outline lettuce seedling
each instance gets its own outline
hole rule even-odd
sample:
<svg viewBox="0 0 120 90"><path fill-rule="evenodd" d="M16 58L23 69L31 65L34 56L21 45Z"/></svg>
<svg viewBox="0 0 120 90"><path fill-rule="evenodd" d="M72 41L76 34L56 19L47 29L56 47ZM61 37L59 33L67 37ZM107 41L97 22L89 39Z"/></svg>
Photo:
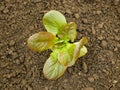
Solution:
<svg viewBox="0 0 120 90"><path fill-rule="evenodd" d="M47 32L40 32L33 35L29 37L28 42L28 46L31 50L39 52L49 49L52 50L52 54L51 52L50 56L45 63L43 69L44 76L48 79L50 79L54 80L58 78L63 75L67 68L72 66L73 65L74 65L78 58L82 57L83 56L87 53L87 49L84 45L88 42L86 37L84 37L80 40L78 42L74 42L74 41L76 38L77 33L76 28L76 24L73 22L67 23L65 18L64 15L57 11L53 10L50 11L44 15L43 19L43 23Z"/></svg>

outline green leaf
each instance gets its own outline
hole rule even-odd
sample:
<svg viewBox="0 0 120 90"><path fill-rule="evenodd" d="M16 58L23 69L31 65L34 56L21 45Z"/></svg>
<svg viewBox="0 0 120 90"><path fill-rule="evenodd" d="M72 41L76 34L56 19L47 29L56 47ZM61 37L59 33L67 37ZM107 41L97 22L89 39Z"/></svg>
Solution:
<svg viewBox="0 0 120 90"><path fill-rule="evenodd" d="M83 37L79 42L75 43L76 45L76 47L74 51L73 58L75 62L79 57L81 48L86 44L87 44L88 41L86 37Z"/></svg>
<svg viewBox="0 0 120 90"><path fill-rule="evenodd" d="M79 57L81 57L85 55L86 55L87 51L87 49L84 45L80 50Z"/></svg>
<svg viewBox="0 0 120 90"><path fill-rule="evenodd" d="M71 22L67 24L58 35L58 37L62 39L67 41L71 40L73 43L76 38L77 33L76 30L76 24L73 22Z"/></svg>
<svg viewBox="0 0 120 90"><path fill-rule="evenodd" d="M29 37L28 42L28 46L31 50L36 51L40 51L38 52L43 51L49 49L54 43L55 37L52 33L46 32L40 32L38 33L37 33Z"/></svg>
<svg viewBox="0 0 120 90"><path fill-rule="evenodd" d="M50 11L44 15L43 19L43 23L47 31L53 33L55 35L59 33L67 23L65 18L64 15L57 11L53 10Z"/></svg>
<svg viewBox="0 0 120 90"><path fill-rule="evenodd" d="M73 59L73 52L74 54L75 45L73 44L69 44L69 42L66 46L59 50L58 55L58 61L64 66L65 66L69 67L75 64L75 61Z"/></svg>
<svg viewBox="0 0 120 90"><path fill-rule="evenodd" d="M71 62L69 62L68 67L70 67L74 65L75 63L74 59L73 61L74 50L76 46L75 44L70 44L69 46L68 44L67 50L71 58Z"/></svg>
<svg viewBox="0 0 120 90"><path fill-rule="evenodd" d="M53 52L46 62L45 62L43 70L44 75L47 79L54 80L58 79L59 77L63 75L67 67L63 66L57 59L56 56L57 58L57 52Z"/></svg>
<svg viewBox="0 0 120 90"><path fill-rule="evenodd" d="M72 58L71 59L69 52L68 54L67 50L63 49L65 50L61 50L58 54L58 59L60 63L64 66L66 66L71 62Z"/></svg>

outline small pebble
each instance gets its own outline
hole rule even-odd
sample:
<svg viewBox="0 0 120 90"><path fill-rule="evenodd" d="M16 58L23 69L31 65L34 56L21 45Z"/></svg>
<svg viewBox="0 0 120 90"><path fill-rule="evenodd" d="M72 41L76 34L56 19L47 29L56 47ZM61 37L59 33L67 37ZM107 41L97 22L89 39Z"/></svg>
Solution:
<svg viewBox="0 0 120 90"><path fill-rule="evenodd" d="M94 88L92 87L85 87L80 90L94 90Z"/></svg>
<svg viewBox="0 0 120 90"><path fill-rule="evenodd" d="M81 16L79 14L75 14L75 18L77 19Z"/></svg>
<svg viewBox="0 0 120 90"><path fill-rule="evenodd" d="M98 23L98 28L103 28L104 23L100 23L99 25Z"/></svg>
<svg viewBox="0 0 120 90"><path fill-rule="evenodd" d="M115 39L115 40L120 41L120 36L117 36L116 34Z"/></svg>
<svg viewBox="0 0 120 90"><path fill-rule="evenodd" d="M13 46L15 43L14 39L13 41L12 39L9 43L10 46Z"/></svg>
<svg viewBox="0 0 120 90"><path fill-rule="evenodd" d="M37 3L38 3L42 0L32 0L32 2Z"/></svg>
<svg viewBox="0 0 120 90"><path fill-rule="evenodd" d="M118 13L120 13L120 8L117 9Z"/></svg>
<svg viewBox="0 0 120 90"><path fill-rule="evenodd" d="M9 11L6 7L3 11L3 13L8 13Z"/></svg>
<svg viewBox="0 0 120 90"><path fill-rule="evenodd" d="M120 48L120 43L119 44L118 42L117 47Z"/></svg>
<svg viewBox="0 0 120 90"><path fill-rule="evenodd" d="M120 0L114 0L114 5L118 5L118 4Z"/></svg>
<svg viewBox="0 0 120 90"><path fill-rule="evenodd" d="M92 23L92 28L91 26L92 30L92 34L95 34L96 32L94 27L94 23Z"/></svg>
<svg viewBox="0 0 120 90"><path fill-rule="evenodd" d="M13 59L16 59L14 58L18 57L18 55L15 51L13 54L12 52Z"/></svg>
<svg viewBox="0 0 120 90"><path fill-rule="evenodd" d="M103 40L103 36L101 35L97 37L99 40Z"/></svg>
<svg viewBox="0 0 120 90"><path fill-rule="evenodd" d="M88 20L85 18L83 18L82 21L85 25L86 24L88 23Z"/></svg>
<svg viewBox="0 0 120 90"><path fill-rule="evenodd" d="M107 43L104 39L101 43L102 48L103 47L106 47L107 45Z"/></svg>
<svg viewBox="0 0 120 90"><path fill-rule="evenodd" d="M26 85L27 81L24 79L20 82L22 82L22 85Z"/></svg>
<svg viewBox="0 0 120 90"><path fill-rule="evenodd" d="M117 80L113 80L113 84L116 84L118 81Z"/></svg>
<svg viewBox="0 0 120 90"><path fill-rule="evenodd" d="M44 90L49 90L49 88L47 87L45 87Z"/></svg>
<svg viewBox="0 0 120 90"><path fill-rule="evenodd" d="M5 6L3 5L4 6L0 6L0 11L4 10Z"/></svg>
<svg viewBox="0 0 120 90"><path fill-rule="evenodd" d="M20 64L20 61L18 59L14 62L17 64Z"/></svg>
<svg viewBox="0 0 120 90"><path fill-rule="evenodd" d="M118 51L118 48L116 47L115 46L114 51Z"/></svg>
<svg viewBox="0 0 120 90"><path fill-rule="evenodd" d="M33 90L31 86L29 86L28 85L27 90Z"/></svg>
<svg viewBox="0 0 120 90"><path fill-rule="evenodd" d="M102 12L103 11L100 10L96 11L96 15L97 13L98 15L102 13Z"/></svg>
<svg viewBox="0 0 120 90"><path fill-rule="evenodd" d="M94 78L92 77L88 77L89 82L94 82Z"/></svg>
<svg viewBox="0 0 120 90"><path fill-rule="evenodd" d="M73 13L68 9L67 8L66 13L71 14Z"/></svg>
<svg viewBox="0 0 120 90"><path fill-rule="evenodd" d="M103 72L108 75L109 73L110 72L105 69L103 69Z"/></svg>
<svg viewBox="0 0 120 90"><path fill-rule="evenodd" d="M94 79L99 79L99 76L97 74L93 74Z"/></svg>
<svg viewBox="0 0 120 90"><path fill-rule="evenodd" d="M86 74L88 72L88 68L86 63L84 61L83 64L83 69Z"/></svg>

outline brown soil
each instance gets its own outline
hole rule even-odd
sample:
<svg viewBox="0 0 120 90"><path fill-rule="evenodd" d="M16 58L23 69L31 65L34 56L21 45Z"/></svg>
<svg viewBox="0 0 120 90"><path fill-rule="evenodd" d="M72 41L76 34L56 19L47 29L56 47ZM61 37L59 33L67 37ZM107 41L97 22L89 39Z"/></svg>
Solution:
<svg viewBox="0 0 120 90"><path fill-rule="evenodd" d="M120 1L118 0L0 0L0 90L120 90ZM84 57L79 59L77 63L72 67L67 69L64 75L59 79L55 81L50 81L44 78L42 71L44 63L49 56L50 52L49 50L41 53L35 53L28 49L26 42L29 36L37 32L45 30L41 20L45 12L53 9L61 12L65 15L68 22L73 20L77 24L78 32L77 40L84 36L88 37L89 41L88 46L87 44L88 50L88 54Z"/></svg>

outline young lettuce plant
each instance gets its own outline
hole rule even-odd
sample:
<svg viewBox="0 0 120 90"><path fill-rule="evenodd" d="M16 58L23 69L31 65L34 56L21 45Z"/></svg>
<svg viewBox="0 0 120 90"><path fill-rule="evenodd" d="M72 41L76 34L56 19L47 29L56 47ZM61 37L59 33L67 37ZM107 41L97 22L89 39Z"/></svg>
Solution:
<svg viewBox="0 0 120 90"><path fill-rule="evenodd" d="M82 57L83 56L87 53L87 49L84 45L88 42L86 37L83 37L80 41L73 43L76 38L77 33L76 28L76 24L73 22L67 23L65 17L60 12L53 10L50 11L44 15L43 19L43 23L47 31L48 32L40 32L33 35L29 37L28 42L28 46L31 50L39 52L49 49L52 50L52 54L51 52L50 56L45 63L43 69L44 76L48 79L54 80L58 78L63 75L67 68L72 66L73 65L74 65L78 58Z"/></svg>

